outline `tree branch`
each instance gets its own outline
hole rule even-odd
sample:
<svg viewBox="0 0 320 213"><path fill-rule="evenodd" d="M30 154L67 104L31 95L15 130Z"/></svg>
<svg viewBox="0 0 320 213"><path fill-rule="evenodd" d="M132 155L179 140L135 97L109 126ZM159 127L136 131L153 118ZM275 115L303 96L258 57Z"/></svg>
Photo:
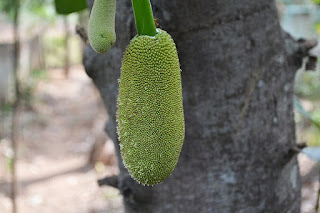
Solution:
<svg viewBox="0 0 320 213"><path fill-rule="evenodd" d="M297 40L298 43L300 48L298 49L300 50L302 54L308 55L309 54L309 50L315 47L318 43L316 39L313 39L307 40L303 38L301 38Z"/></svg>
<svg viewBox="0 0 320 213"><path fill-rule="evenodd" d="M104 178L97 181L99 186L100 186L100 187L104 185L111 186L115 188L119 188L118 185L118 176L116 175L114 176L108 176Z"/></svg>
<svg viewBox="0 0 320 213"><path fill-rule="evenodd" d="M285 41L285 45L287 53L291 56L291 59L293 63L297 68L301 67L303 63L303 59L307 56L308 60L306 64L306 70L315 70L316 67L317 57L311 54L310 50L317 46L318 43L316 39L309 39L307 40L303 38L301 38L297 40L292 37L289 33L283 31L283 37Z"/></svg>
<svg viewBox="0 0 320 213"><path fill-rule="evenodd" d="M300 153L303 148L307 147L307 144L304 142L300 142L302 143L299 143L295 146L290 149L289 152L292 152L292 154L296 154Z"/></svg>

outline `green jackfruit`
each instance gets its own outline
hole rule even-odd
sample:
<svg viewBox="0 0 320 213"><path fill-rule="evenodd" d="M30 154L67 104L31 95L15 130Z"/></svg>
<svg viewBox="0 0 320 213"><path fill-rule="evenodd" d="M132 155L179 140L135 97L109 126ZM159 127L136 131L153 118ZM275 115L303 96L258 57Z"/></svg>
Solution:
<svg viewBox="0 0 320 213"><path fill-rule="evenodd" d="M147 185L154 185L166 179L172 172L177 164L180 152L183 144L185 131L182 98L181 75L180 65L175 44L173 40L169 34L162 30L158 29L158 34L152 36L138 35L132 39L125 52L122 63L121 74L119 82L119 89L117 119L118 123L117 129L120 143L121 152L124 164L133 178L140 183Z"/></svg>
<svg viewBox="0 0 320 213"><path fill-rule="evenodd" d="M89 22L88 29L88 33L89 41L92 47L96 52L103 53L109 50L111 46L115 43L116 39L115 28L115 18L116 4L116 0L95 0L93 6L90 17Z"/></svg>

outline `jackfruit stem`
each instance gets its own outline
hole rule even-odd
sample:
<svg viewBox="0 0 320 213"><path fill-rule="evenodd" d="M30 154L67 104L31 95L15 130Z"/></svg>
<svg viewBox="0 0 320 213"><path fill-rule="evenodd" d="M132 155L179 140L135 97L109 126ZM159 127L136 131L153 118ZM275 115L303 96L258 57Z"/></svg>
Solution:
<svg viewBox="0 0 320 213"><path fill-rule="evenodd" d="M138 35L142 35L155 36L157 33L155 24L152 11L150 0L132 0L132 3L134 14L135 19L136 27L138 34Z"/></svg>

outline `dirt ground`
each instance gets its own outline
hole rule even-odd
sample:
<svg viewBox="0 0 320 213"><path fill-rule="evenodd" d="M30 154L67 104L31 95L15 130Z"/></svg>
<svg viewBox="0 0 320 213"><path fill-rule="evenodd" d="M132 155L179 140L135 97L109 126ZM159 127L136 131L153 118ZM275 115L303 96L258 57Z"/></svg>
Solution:
<svg viewBox="0 0 320 213"><path fill-rule="evenodd" d="M20 126L18 161L17 165L18 189L19 196L17 200L19 213L56 213L60 212L71 213L123 213L122 200L119 191L110 187L99 188L96 181L105 175L112 175L118 172L113 160L106 166L99 164L92 165L88 164L89 153L96 140L106 139L103 131L106 118L105 112L98 93L94 86L81 67L72 67L69 79L65 79L61 70L50 70L48 77L37 84L32 102L31 107L22 109L19 115L19 128ZM0 134L3 138L0 143L0 213L10 213L11 205L9 195L9 182L10 178L7 165L8 157L10 153L8 135L10 124L10 116L0 115Z"/></svg>
<svg viewBox="0 0 320 213"><path fill-rule="evenodd" d="M97 140L108 140L103 132L106 116L99 94L81 66L72 68L68 79L64 78L62 70L50 70L47 77L37 84L31 106L22 109L19 115L19 125L20 129L18 161L17 165L18 177L18 197L17 201L19 213L123 213L122 199L118 190L110 187L99 188L96 183L96 179L109 175L118 174L112 154L112 146L109 140L106 152L111 156L105 156L104 161L107 165L97 164L88 164L89 153ZM10 112L7 116L3 111L0 115L0 213L10 213L11 209L9 181L10 177L7 164L10 151L9 131L10 127ZM319 184L319 169L315 162L300 153L299 160L303 184L302 195L302 213L314 213L315 206Z"/></svg>

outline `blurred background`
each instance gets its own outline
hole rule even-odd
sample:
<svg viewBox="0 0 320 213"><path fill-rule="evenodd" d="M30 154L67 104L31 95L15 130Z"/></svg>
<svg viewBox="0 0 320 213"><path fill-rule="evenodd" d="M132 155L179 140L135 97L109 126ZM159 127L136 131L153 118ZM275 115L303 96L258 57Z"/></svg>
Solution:
<svg viewBox="0 0 320 213"><path fill-rule="evenodd" d="M113 144L104 133L106 114L98 92L84 70L82 64L82 52L85 44L75 31L77 25L85 28L88 21L88 13L87 9L65 16L57 15L53 1L39 0L23 0L20 6L19 23L20 57L18 65L18 76L20 91L20 102L16 115L16 130L17 158L16 165L17 193L16 200L18 212L30 213L45 212L122 212L121 197L118 190L108 187L98 188L97 179L110 175L117 174L117 170ZM13 153L11 140L12 118L14 113L15 89L14 62L14 15L4 1L0 1L0 169L0 213L11 213L11 175L13 167Z"/></svg>
<svg viewBox="0 0 320 213"><path fill-rule="evenodd" d="M107 117L98 92L84 70L82 64L82 52L85 45L83 33L86 28L88 20L88 13L87 9L65 16L57 15L54 4L46 0L23 0L20 6L18 31L20 46L20 56L18 62L18 76L14 73L15 67L15 18L5 1L0 1L0 168L0 213L11 213L11 182L13 173L17 181L16 192L17 212L29 213L46 212L91 213L98 212L123 213L121 196L118 190L111 187L98 187L97 178L118 174L113 144L104 132L104 127ZM303 184L302 195L302 213L314 212L318 197L319 184L320 136L320 66L311 71L305 63L297 73L295 81L295 111L297 142L306 144L310 147L316 147L303 154L298 154ZM276 0L282 28L296 38L320 39L320 0ZM20 89L18 106L16 106L16 89L17 79ZM320 49L319 45L312 51L315 56L320 56ZM17 130L12 133L12 128Z"/></svg>

